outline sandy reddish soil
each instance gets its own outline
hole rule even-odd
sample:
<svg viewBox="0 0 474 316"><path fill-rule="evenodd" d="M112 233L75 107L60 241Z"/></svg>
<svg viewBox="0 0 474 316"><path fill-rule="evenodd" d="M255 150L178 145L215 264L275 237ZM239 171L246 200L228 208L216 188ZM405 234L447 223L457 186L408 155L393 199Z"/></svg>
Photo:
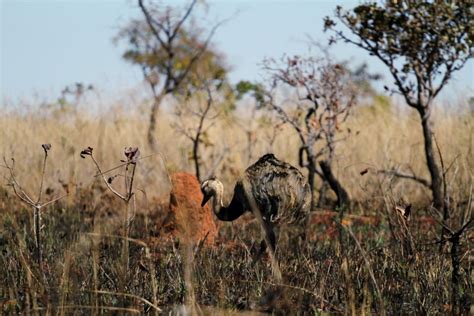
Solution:
<svg viewBox="0 0 474 316"><path fill-rule="evenodd" d="M310 238L314 240L321 240L337 238L338 228L335 220L337 220L339 213L335 211L327 210L319 210L311 213L308 221L307 232ZM355 229L365 227L368 229L376 229L380 227L383 219L381 215L373 216L365 216L349 214L346 214L342 220L342 224L345 226L350 226ZM408 225L411 227L415 227L418 231L426 231L435 230L437 223L432 217L426 216L414 216L410 221ZM375 233L369 230L368 234ZM323 235L320 231L324 231Z"/></svg>
<svg viewBox="0 0 474 316"><path fill-rule="evenodd" d="M160 237L165 239L168 237L177 237L181 242L190 241L196 244L205 239L205 244L210 245L214 244L218 231L212 212L208 203L205 207L201 207L202 195L200 188L200 184L195 176L191 174L182 172L178 172L171 175L173 187L170 196L169 206L164 208L165 215L161 216L162 220L158 221L157 228L160 232Z"/></svg>
<svg viewBox="0 0 474 316"><path fill-rule="evenodd" d="M339 215L339 213L334 211L326 210L321 211L316 211L311 213L309 217L307 231L308 229L309 238L312 239L322 240L327 239L332 239L336 238L338 231L337 225L335 221ZM372 216L361 216L349 214L344 216L342 223L344 225L352 226L359 227L357 226L379 227L381 221L380 217ZM319 233L324 230L324 234ZM314 230L313 227L318 227Z"/></svg>

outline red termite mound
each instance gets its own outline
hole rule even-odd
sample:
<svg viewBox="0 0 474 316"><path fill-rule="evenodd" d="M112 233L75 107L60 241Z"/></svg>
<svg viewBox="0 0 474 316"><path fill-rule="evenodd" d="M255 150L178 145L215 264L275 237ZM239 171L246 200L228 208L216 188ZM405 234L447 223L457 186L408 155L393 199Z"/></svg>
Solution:
<svg viewBox="0 0 474 316"><path fill-rule="evenodd" d="M205 240L205 244L210 245L214 243L218 233L218 230L209 206L201 207L202 195L200 188L200 184L195 176L189 173L179 172L171 175L171 179L173 187L171 192L169 206L166 211L167 213L159 224L158 229L165 235L179 238L181 242L191 241L195 244Z"/></svg>

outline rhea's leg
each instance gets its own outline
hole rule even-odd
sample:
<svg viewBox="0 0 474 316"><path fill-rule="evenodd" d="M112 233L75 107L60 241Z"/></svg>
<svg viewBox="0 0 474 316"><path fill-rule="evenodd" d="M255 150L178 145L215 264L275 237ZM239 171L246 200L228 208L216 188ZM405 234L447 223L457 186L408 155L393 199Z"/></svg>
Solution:
<svg viewBox="0 0 474 316"><path fill-rule="evenodd" d="M269 246L269 248L272 254L272 256L274 256L276 249L276 236L274 228L272 224L266 221L264 223L264 234L268 237L263 239L260 244L260 248L257 253L253 262L254 263L259 260L267 248ZM270 244L268 246L267 244L267 239L269 243Z"/></svg>
<svg viewBox="0 0 474 316"><path fill-rule="evenodd" d="M304 244L308 241L308 237L309 229L312 228L308 225L309 223L309 214L308 214L302 218L298 221L297 226L301 228L301 230L298 235L300 241Z"/></svg>
<svg viewBox="0 0 474 316"><path fill-rule="evenodd" d="M267 236L267 240L268 240L270 244L266 246L270 246L270 251L274 254L276 250L276 237L275 230L272 224L267 222L266 221L265 229L265 233Z"/></svg>

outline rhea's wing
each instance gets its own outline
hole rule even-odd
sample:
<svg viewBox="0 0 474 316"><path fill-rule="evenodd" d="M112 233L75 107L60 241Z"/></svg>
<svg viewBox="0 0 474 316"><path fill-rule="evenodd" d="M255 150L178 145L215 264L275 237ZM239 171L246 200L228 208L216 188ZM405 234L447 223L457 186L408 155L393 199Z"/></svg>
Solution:
<svg viewBox="0 0 474 316"><path fill-rule="evenodd" d="M252 192L265 220L270 220L275 221L279 220L292 221L302 216L307 207L309 189L304 177L299 170L287 163L281 161L271 154L267 154L259 159L258 161L247 169L246 174L252 186Z"/></svg>

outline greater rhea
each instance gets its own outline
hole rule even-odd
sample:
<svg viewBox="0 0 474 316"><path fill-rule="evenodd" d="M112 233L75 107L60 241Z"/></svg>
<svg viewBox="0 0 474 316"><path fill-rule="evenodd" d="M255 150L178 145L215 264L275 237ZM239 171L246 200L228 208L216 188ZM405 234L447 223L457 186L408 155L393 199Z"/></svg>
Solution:
<svg viewBox="0 0 474 316"><path fill-rule="evenodd" d="M309 211L311 196L310 188L301 172L291 165L278 159L272 154L266 154L260 158L253 165L249 166L235 184L233 197L227 206L223 205L224 188L223 183L214 177L204 181L201 186L203 196L202 207L212 198L212 209L219 220L226 221L234 221L247 211L254 212L260 212L264 230L270 248L273 254L276 248L275 226L283 223L289 224L305 220ZM259 256L265 249L265 244L262 240Z"/></svg>

